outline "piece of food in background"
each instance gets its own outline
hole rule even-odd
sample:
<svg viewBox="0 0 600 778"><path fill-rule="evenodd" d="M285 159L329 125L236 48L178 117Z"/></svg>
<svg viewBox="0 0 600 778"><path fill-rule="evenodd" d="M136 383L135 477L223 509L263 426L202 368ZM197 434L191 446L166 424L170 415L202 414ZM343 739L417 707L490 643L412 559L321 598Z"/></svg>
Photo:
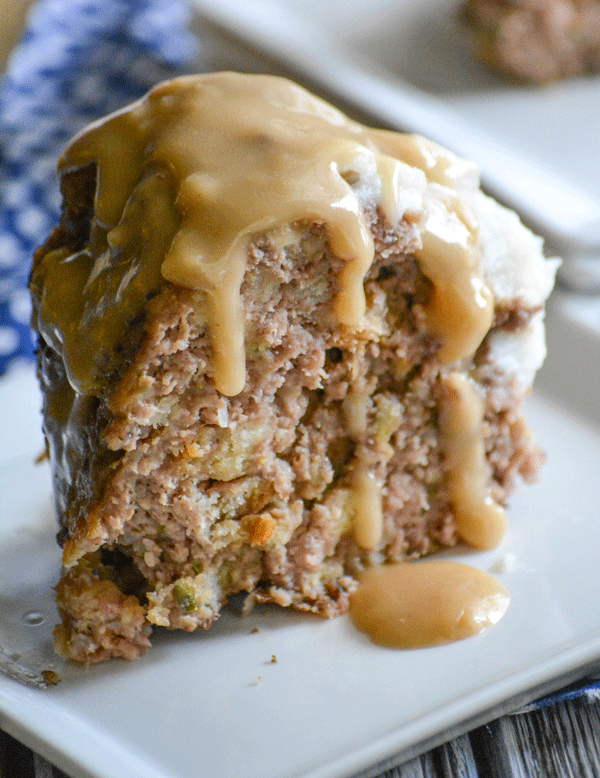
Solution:
<svg viewBox="0 0 600 778"><path fill-rule="evenodd" d="M328 617L346 612L360 573L367 567L419 557L463 541L482 549L495 547L507 526L503 506L519 479L534 480L543 458L522 415L521 404L545 355L544 302L553 285L556 262L544 259L541 242L516 217L480 192L476 167L423 138L363 127L286 79L219 72L164 83L139 102L91 126L72 141L58 164L64 198L62 222L36 255L31 278L46 440L52 466L65 572L57 588L62 621L55 634L58 652L81 662L117 657L135 658L147 649L153 626L190 630L211 625L231 595L248 592L248 603L276 603Z"/></svg>
<svg viewBox="0 0 600 778"><path fill-rule="evenodd" d="M478 53L487 63L519 80L541 84L600 71L600 0L467 0L462 9L462 16L475 39Z"/></svg>

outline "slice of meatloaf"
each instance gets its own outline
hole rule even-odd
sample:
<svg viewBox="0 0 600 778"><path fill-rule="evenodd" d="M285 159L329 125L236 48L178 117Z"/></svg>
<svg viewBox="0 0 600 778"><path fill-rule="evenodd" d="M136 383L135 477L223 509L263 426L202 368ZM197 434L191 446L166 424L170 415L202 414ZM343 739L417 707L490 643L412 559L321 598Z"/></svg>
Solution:
<svg viewBox="0 0 600 778"><path fill-rule="evenodd" d="M518 479L533 480L542 459L520 409L544 354L543 304L552 286L556 263L543 259L541 244L516 217L479 192L475 169L424 139L375 132L371 134L287 81L217 73L163 85L142 102L81 134L65 153L60 167L64 201L62 222L36 255L31 279L46 437L52 468L65 571L57 587L62 623L55 632L58 652L86 663L114 656L134 658L147 649L152 626L189 630L211 625L230 596L246 591L251 602L271 602L329 616L345 612L359 571L368 565L422 555L470 538L464 506L472 498L500 513ZM240 84L253 100L276 104L276 117L258 139L244 127L242 144L281 152L273 137L300 113L318 124L308 139L318 152L322 134L359 134L360 153L353 149L336 178L372 246L370 260L358 279L365 307L349 324L338 306L351 262L335 241L331 217L304 203L284 217L249 231L242 248L243 271L237 293L242 313L245 380L240 388L224 389L215 355L218 337L214 287L167 281L163 264L190 216L170 167L157 157L158 142L126 146L123 138L152 126L152 99L171 105L213 89L229 110L220 132L229 133L237 103L230 98ZM446 421L456 404L477 397L471 431L451 436ZM129 180L114 214L101 198L111 177ZM394 181L398 217L391 221L383 202L382 182ZM465 472L479 491L464 499L457 485ZM204 166L211 150L199 141L193 152ZM204 211L196 230L217 230ZM243 158L237 187L249 187ZM468 317L471 303L477 310L480 332ZM490 536L472 542L484 548L499 540Z"/></svg>

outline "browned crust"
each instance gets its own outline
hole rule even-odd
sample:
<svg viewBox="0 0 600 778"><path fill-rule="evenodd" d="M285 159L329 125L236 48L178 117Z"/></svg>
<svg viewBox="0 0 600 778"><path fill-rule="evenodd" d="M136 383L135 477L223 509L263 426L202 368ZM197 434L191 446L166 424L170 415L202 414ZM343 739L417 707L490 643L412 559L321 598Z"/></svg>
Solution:
<svg viewBox="0 0 600 778"><path fill-rule="evenodd" d="M144 611L137 597L124 594L114 582L102 577L102 567L98 564L94 566L92 557L84 565L80 565L75 573L67 573L56 587L59 610L63 621L55 630L56 649L64 658L75 657L87 663L100 661L113 657L135 659L149 648L150 625L146 621Z"/></svg>

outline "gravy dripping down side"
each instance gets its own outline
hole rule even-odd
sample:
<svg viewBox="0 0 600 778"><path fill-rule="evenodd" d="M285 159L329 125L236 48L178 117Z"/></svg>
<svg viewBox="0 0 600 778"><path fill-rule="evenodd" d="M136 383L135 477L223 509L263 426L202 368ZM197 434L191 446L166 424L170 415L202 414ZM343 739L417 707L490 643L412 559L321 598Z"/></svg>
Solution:
<svg viewBox="0 0 600 778"><path fill-rule="evenodd" d="M441 379L444 395L440 415L440 428L443 437L449 475L448 483L457 523L457 532L466 543L480 550L491 550L499 544L507 529L507 519L504 509L493 500L488 487L489 473L485 453L483 434L484 403L475 384L464 373L453 372Z"/></svg>
<svg viewBox="0 0 600 778"><path fill-rule="evenodd" d="M359 455L356 459L352 473L352 491L354 538L357 544L362 548L369 551L377 549L382 539L383 529L382 488L369 464ZM350 390L343 401L342 408L348 433L357 442L363 440L367 432L369 395L361 392Z"/></svg>
<svg viewBox="0 0 600 778"><path fill-rule="evenodd" d="M457 183L476 185L476 172L470 163L461 160L437 145L419 137L378 132L380 145L424 171L437 197L426 198L427 218L423 234L423 246L417 255L422 271L433 284L433 294L427 312L429 326L443 341L440 356L443 365L461 361L466 366L491 326L493 314L493 295L481 277L477 223L452 192ZM369 635L373 642L389 648L422 648L459 640L473 635L495 624L506 613L510 600L508 593L493 577L471 566L451 561L427 561L419 564L407 562L370 568L361 573L359 584L350 601L350 616L356 627ZM448 374L442 371L441 381L444 398L440 415L440 430L447 461L447 476L459 537L478 549L493 549L502 539L507 527L506 513L490 496L483 438L484 402L466 372L455 370ZM379 516L380 495L369 513L365 504L369 497L370 484L363 484L359 478L355 487L361 495L355 501L361 507L359 527L375 525L364 517ZM375 548L373 535L361 544L364 532L361 528L356 541L365 548Z"/></svg>
<svg viewBox="0 0 600 778"><path fill-rule="evenodd" d="M42 329L62 331L62 339L53 339L65 359L71 383L80 393L93 393L106 370L98 361L107 360L122 333L124 314L134 317L145 301L145 294L162 280L205 292L210 308L209 330L214 353L215 382L221 393L232 396L242 391L245 383L244 325L240 292L248 245L255 235L296 220L313 220L327 225L331 250L346 261L339 275L334 310L339 322L350 327L360 321L366 307L362 283L373 259L374 249L364 210L344 173L373 164L379 174L380 191L374 194L392 227L402 215L404 179L420 188L404 158L418 157L419 136L408 136L380 151L378 141L397 134L367 129L289 81L273 77L220 73L180 78L158 86L142 100L90 126L71 142L59 164L61 175L93 163L97 169L97 185L90 245L79 256L62 259L55 275L75 275L84 300L79 311L64 310L56 300L48 299L39 316ZM465 291L438 283L439 296L459 304ZM453 218L445 230L447 243L460 245L463 231ZM69 333L77 313L82 313L76 338ZM94 252L93 240L104 241L103 250ZM435 260L425 272L434 275Z"/></svg>
<svg viewBox="0 0 600 778"><path fill-rule="evenodd" d="M123 328L110 325L126 312L133 318L141 306L142 288L156 286L157 278L204 292L208 302L215 385L224 395L237 395L245 385L244 324L240 288L245 272L247 247L255 235L294 221L308 220L326 224L331 250L346 262L340 273L333 309L341 325L358 324L366 309L362 281L374 257L374 246L364 211L344 173L363 163L376 165L377 152L366 129L285 79L223 73L177 79L159 86L134 105L90 126L72 141L59 164L61 175L93 163L97 171L92 236L99 234L107 245L95 262L90 247L80 256L61 261L56 274L75 275L83 296L82 311L63 311L59 302L48 298L40 316L41 331L60 330L64 337L52 339L67 363L71 383L80 393L93 393L106 370L101 369L98 355L110 355ZM131 237L145 220L164 252L145 251L145 275L112 267L120 260L136 260L140 250ZM139 203L149 204L140 191L151 191L169 218L155 219L153 205L144 220ZM120 283L112 282L112 300L103 286L92 282L102 274L105 279L120 273ZM70 323L81 312L79 337L70 336ZM384 168L391 180L403 163L394 160ZM137 211L133 231L127 227L129 211ZM91 341L92 348L81 348L81 339ZM388 193L396 190L390 182ZM119 302L120 316L114 309Z"/></svg>

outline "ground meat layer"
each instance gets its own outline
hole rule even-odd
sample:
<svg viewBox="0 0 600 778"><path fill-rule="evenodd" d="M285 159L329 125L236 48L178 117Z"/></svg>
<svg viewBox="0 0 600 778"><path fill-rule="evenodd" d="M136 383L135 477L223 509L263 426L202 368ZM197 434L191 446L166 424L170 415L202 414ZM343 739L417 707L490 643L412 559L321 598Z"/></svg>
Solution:
<svg viewBox="0 0 600 778"><path fill-rule="evenodd" d="M463 16L474 34L480 54L488 63L520 80L543 83L600 71L600 2L596 0L467 0L463 10Z"/></svg>
<svg viewBox="0 0 600 778"><path fill-rule="evenodd" d="M200 293L165 284L152 296L144 316L135 315L100 392L92 397L79 396L69 387L62 358L51 345L40 339L39 372L45 396L45 431L52 460L66 571L57 589L63 623L57 630L57 649L65 656L88 663L114 656L134 658L147 649L152 626L189 630L211 625L231 595L246 591L250 601L273 602L330 617L345 611L359 571L366 565L426 554L457 542L438 423L442 376L457 365L439 366L439 343L427 327L425 310L432 290L413 255L420 246L419 225L408 217L396 231L386 227L379 213L369 214L377 253L365 282L367 313L359 327L341 327L331 312L341 260L331 254L323 226L303 223L272 232L251 245L242 292L246 321L247 383L237 397L224 397L214 388L206 301ZM493 365L485 340L475 356L471 373L486 395L485 441L492 495L503 503L519 478L533 479L542 460L520 411L521 395ZM354 542L352 491L357 462L366 463L382 486L383 536L377 550L366 551ZM82 229L67 229L73 208L66 220L37 257L31 286L41 290L44 255L62 245L74 249L87 239ZM491 331L519 332L533 314L516 301L503 301ZM358 407L365 417L361 434L348 432L348 417Z"/></svg>

